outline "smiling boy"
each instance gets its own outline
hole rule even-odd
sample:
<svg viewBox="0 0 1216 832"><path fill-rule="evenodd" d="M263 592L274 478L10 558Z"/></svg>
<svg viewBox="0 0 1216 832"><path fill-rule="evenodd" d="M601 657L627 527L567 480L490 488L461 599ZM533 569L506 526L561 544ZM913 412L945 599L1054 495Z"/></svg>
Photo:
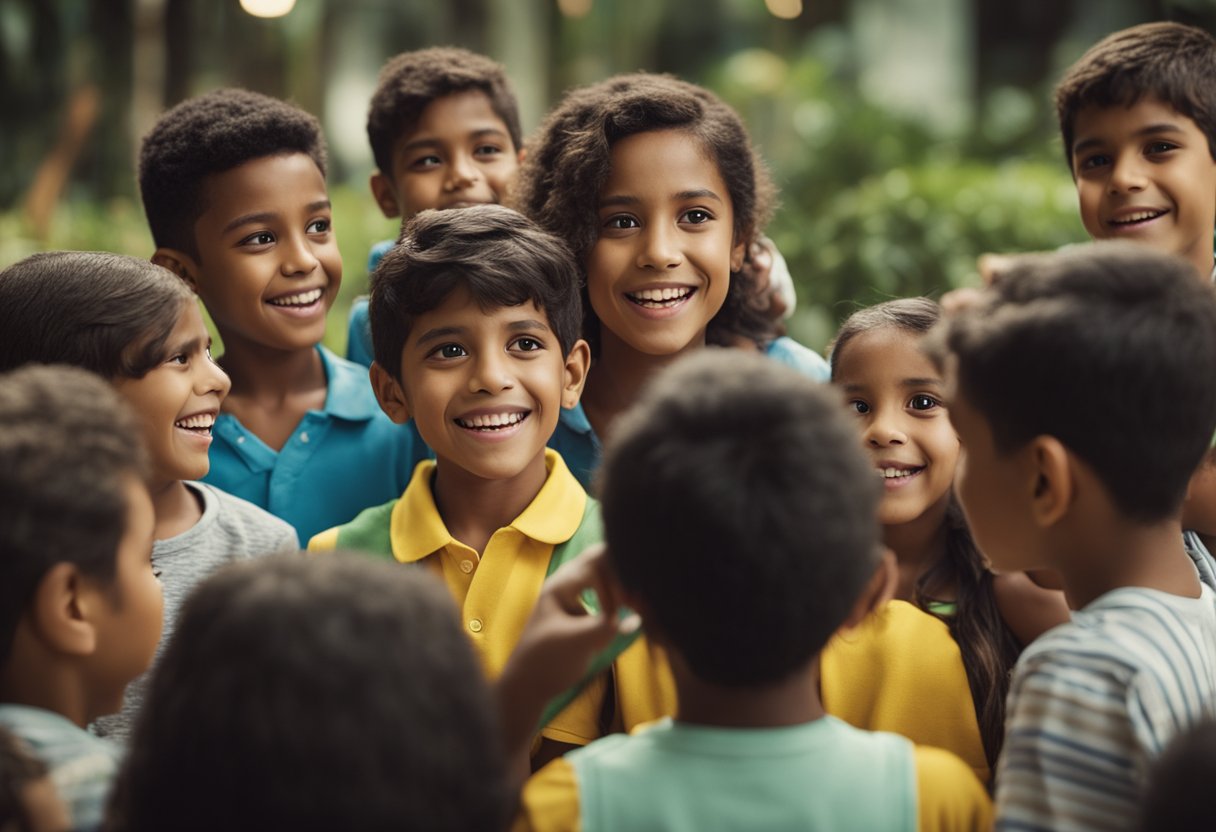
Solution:
<svg viewBox="0 0 1216 832"><path fill-rule="evenodd" d="M179 275L201 297L224 343L220 363L232 379L232 389L215 424L208 482L270 511L294 525L302 542L321 529L350 520L361 510L400 493L416 461L426 453L411 426L396 427L379 410L362 368L339 359L320 346L327 313L340 287L342 272L325 181L326 153L319 125L312 116L279 100L245 90L223 89L186 101L164 114L141 145L140 189L156 248L152 260Z"/></svg>
<svg viewBox="0 0 1216 832"><path fill-rule="evenodd" d="M373 276L370 309L376 359L370 374L382 409L397 423L412 419L437 458L419 466L400 499L366 511L350 523L313 537L309 549L354 548L402 563L418 563L442 577L458 603L464 627L491 678L497 676L514 647L544 579L557 562L599 538L598 507L574 479L559 454L545 448L561 410L578 402L589 362L589 346L578 337L582 318L576 265L566 246L511 209L489 205L458 211L424 211L404 226L400 243L386 254ZM559 742L584 743L599 733L585 696L557 717L542 733Z"/></svg>
<svg viewBox="0 0 1216 832"><path fill-rule="evenodd" d="M1216 228L1216 92L1211 79L1216 76L1216 40L1204 30L1176 23L1156 22L1117 31L1092 47L1068 70L1056 89L1055 98L1065 155L1077 187L1081 217L1087 232L1095 239L1128 239L1186 258L1203 278L1213 274L1213 233Z"/></svg>

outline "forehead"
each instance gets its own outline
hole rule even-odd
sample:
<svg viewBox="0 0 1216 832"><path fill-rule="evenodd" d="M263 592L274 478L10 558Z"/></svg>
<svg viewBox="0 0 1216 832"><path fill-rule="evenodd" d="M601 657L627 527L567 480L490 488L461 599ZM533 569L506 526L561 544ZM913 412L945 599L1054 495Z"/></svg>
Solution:
<svg viewBox="0 0 1216 832"><path fill-rule="evenodd" d="M204 207L198 222L199 226L223 225L231 219L248 213L277 212L302 208L328 199L324 176L312 158L303 153L295 152L255 158L228 170L209 175L203 186Z"/></svg>
<svg viewBox="0 0 1216 832"><path fill-rule="evenodd" d="M932 380L940 383L941 375L932 362L920 349L922 335L891 325L862 332L850 338L838 352L834 374L837 382L843 384L901 384L906 380L914 379L918 381Z"/></svg>
<svg viewBox="0 0 1216 832"><path fill-rule="evenodd" d="M486 131L500 132L510 140L510 132L505 122L494 110L490 97L482 89L472 88L440 95L425 105L414 123L405 130L397 142L398 148L404 147L407 143L421 139L457 136Z"/></svg>
<svg viewBox="0 0 1216 832"><path fill-rule="evenodd" d="M1074 121L1074 144L1089 140L1115 140L1155 126L1169 125L1185 132L1200 132L1198 125L1190 118L1177 110L1171 105L1154 96L1144 96L1128 106L1118 104L1110 106L1089 105L1079 110Z"/></svg>
<svg viewBox="0 0 1216 832"><path fill-rule="evenodd" d="M465 286L458 286L448 294L438 306L416 316L407 343L414 346L436 330L451 330L471 334L489 331L496 332L527 321L550 329L549 319L545 311L529 300L514 306L492 306L482 305Z"/></svg>
<svg viewBox="0 0 1216 832"><path fill-rule="evenodd" d="M692 132L682 129L668 129L633 134L617 140L612 146L610 156L610 172L601 191L601 197L618 193L672 195L691 190L704 189L711 190L729 204L729 192L716 162L701 140Z"/></svg>

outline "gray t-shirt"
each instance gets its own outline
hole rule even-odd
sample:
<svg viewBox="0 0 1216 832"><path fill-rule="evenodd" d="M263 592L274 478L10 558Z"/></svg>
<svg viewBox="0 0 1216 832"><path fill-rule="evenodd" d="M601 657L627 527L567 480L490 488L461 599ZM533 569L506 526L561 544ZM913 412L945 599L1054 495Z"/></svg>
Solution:
<svg viewBox="0 0 1216 832"><path fill-rule="evenodd" d="M131 734L136 716L143 702L150 676L171 636L182 604L196 585L225 564L273 554L299 552L298 538L292 526L262 509L205 483L187 481L186 486L201 498L204 513L195 526L177 536L153 543L152 564L160 573L164 599L164 621L161 639L151 668L128 686L121 712L97 719L89 728L96 734L125 744Z"/></svg>

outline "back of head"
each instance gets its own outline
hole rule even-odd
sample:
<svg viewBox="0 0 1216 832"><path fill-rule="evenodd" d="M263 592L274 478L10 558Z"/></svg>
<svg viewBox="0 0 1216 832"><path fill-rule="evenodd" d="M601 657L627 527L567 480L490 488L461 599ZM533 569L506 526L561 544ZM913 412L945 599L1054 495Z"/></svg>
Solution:
<svg viewBox="0 0 1216 832"><path fill-rule="evenodd" d="M1103 242L1051 254L1013 257L978 304L952 317L942 332L946 350L956 358L958 390L989 424L998 451L1009 453L1040 434L1055 437L1095 471L1121 513L1134 521L1150 523L1168 518L1181 506L1189 478L1202 459L1216 429L1216 294L1184 261L1133 243Z"/></svg>
<svg viewBox="0 0 1216 832"><path fill-rule="evenodd" d="M197 259L199 254L194 237L194 225L206 208L206 178L256 159L283 154L302 153L312 158L324 176L327 164L326 147L319 123L312 115L284 101L244 89L226 88L188 99L164 113L143 140L139 158L139 188L155 245L180 250Z"/></svg>
<svg viewBox="0 0 1216 832"><path fill-rule="evenodd" d="M289 555L234 565L206 580L185 604L173 639L156 670L112 804L114 830L336 830L491 830L503 827L507 802L504 765L488 690L445 587L427 574L340 553L314 559Z"/></svg>
<svg viewBox="0 0 1216 832"><path fill-rule="evenodd" d="M1140 808L1138 830L1145 832L1164 830L1171 832L1204 832L1212 827L1211 808L1205 800L1198 799L1216 778L1216 721L1209 719L1199 723L1173 739L1152 767Z"/></svg>
<svg viewBox="0 0 1216 832"><path fill-rule="evenodd" d="M837 392L757 354L709 348L681 360L655 378L634 409L621 418L607 450L600 484L608 550L623 585L646 603L654 626L703 681L728 686L759 686L783 680L806 665L841 624L878 563L879 537L876 515L880 486L861 450Z"/></svg>
<svg viewBox="0 0 1216 832"><path fill-rule="evenodd" d="M107 582L115 575L116 553L127 519L126 481L143 475L146 467L140 436L129 410L109 384L91 373L72 367L31 366L0 375L0 667L7 661L17 623L39 582L50 568L60 562L73 562L83 573Z"/></svg>
<svg viewBox="0 0 1216 832"><path fill-rule="evenodd" d="M497 205L479 205L458 210L422 211L404 224L398 244L382 258L371 278L369 310L375 361L395 378L399 379L402 350L418 317L440 306L453 291L463 287L484 310L514 306L531 301L545 314L565 356L579 337L582 315L579 271L566 244L516 211Z"/></svg>
<svg viewBox="0 0 1216 832"><path fill-rule="evenodd" d="M380 70L378 83L370 104L367 125L367 133L377 167L383 173L391 175L394 148L401 138L414 129L425 108L436 99L472 90L480 91L487 96L493 112L504 122L517 152L523 143L517 101L502 66L485 56L457 47L434 47L400 54L390 59Z"/></svg>
<svg viewBox="0 0 1216 832"><path fill-rule="evenodd" d="M162 361L165 342L175 326L183 306L195 298L186 285L166 269L135 257L99 252L56 251L34 254L0 272L0 372L32 362L71 364L112 379L120 376L140 377Z"/></svg>
<svg viewBox="0 0 1216 832"><path fill-rule="evenodd" d="M1173 22L1156 22L1143 24L1113 33L1097 43L1068 69L1055 90L1055 102L1066 158L1071 168L1077 114L1087 107L1131 107L1144 97L1156 98L1192 120L1206 136L1211 154L1216 160L1216 86L1211 82L1216 75L1216 38L1202 29Z"/></svg>

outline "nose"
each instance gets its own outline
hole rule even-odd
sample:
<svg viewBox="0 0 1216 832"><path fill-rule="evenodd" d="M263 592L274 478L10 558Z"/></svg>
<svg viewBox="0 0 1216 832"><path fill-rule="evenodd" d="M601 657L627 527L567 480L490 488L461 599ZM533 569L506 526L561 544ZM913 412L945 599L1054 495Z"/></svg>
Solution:
<svg viewBox="0 0 1216 832"><path fill-rule="evenodd" d="M469 187L476 182L479 177L479 171L472 158L463 153L457 153L451 159L445 184L448 191L458 191Z"/></svg>
<svg viewBox="0 0 1216 832"><path fill-rule="evenodd" d="M867 447L876 448L899 446L907 443L908 439L900 424L899 419L884 410L876 410L866 424L863 433L863 438Z"/></svg>
<svg viewBox="0 0 1216 832"><path fill-rule="evenodd" d="M495 350L483 353L474 359L473 366L469 379L468 388L470 393L483 393L496 394L513 388L514 382L507 363L509 357Z"/></svg>
<svg viewBox="0 0 1216 832"><path fill-rule="evenodd" d="M284 275L293 276L304 276L313 272L317 267L319 262L312 249L311 242L307 239L307 235L301 233L284 240L282 244L282 252L281 270Z"/></svg>
<svg viewBox="0 0 1216 832"><path fill-rule="evenodd" d="M1109 189L1111 193L1137 192L1145 187L1144 162L1138 153L1125 153L1116 157L1112 164L1111 174L1109 180Z"/></svg>
<svg viewBox="0 0 1216 832"><path fill-rule="evenodd" d="M644 269L664 270L673 269L682 264L683 257L675 236L679 232L662 223L650 225L642 234L642 247L637 260L637 265Z"/></svg>
<svg viewBox="0 0 1216 832"><path fill-rule="evenodd" d="M214 393L218 395L221 401L226 397L231 387L231 380L225 371L212 359L208 356L206 360L198 363L199 371L196 376L195 393L201 396Z"/></svg>

